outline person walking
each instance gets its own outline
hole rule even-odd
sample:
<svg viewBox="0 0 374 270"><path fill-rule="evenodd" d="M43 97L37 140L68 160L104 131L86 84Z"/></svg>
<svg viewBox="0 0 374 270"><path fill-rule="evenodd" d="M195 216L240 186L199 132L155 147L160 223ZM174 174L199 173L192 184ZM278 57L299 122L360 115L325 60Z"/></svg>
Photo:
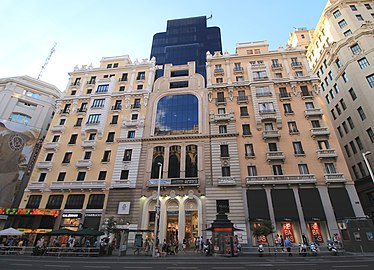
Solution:
<svg viewBox="0 0 374 270"><path fill-rule="evenodd" d="M291 250L292 244L289 238L287 237L285 241L284 242L284 246L286 247L288 254L288 256L292 256Z"/></svg>

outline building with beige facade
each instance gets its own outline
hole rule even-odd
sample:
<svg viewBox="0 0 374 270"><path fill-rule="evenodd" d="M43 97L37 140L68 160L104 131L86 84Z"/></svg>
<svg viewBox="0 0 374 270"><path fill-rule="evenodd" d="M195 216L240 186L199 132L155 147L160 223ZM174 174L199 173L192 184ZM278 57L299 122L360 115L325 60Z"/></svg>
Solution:
<svg viewBox="0 0 374 270"><path fill-rule="evenodd" d="M70 78L63 98L59 99L57 103L57 110L37 161L36 166L20 206L22 208L35 208L42 209L41 215L29 217L29 222L25 223L23 218L13 224L17 228L26 230L35 228L40 229L67 228L76 230L80 227L99 229L107 207L109 189L125 188L134 189L136 184L140 154L140 144L139 140L143 135L145 113L153 83L155 66L154 61L145 60L132 62L128 55L112 57L105 57L101 59L100 66L96 68L89 66L75 67L74 71L69 74ZM123 201L132 201L128 197ZM126 150L132 148L133 152Z"/></svg>
<svg viewBox="0 0 374 270"><path fill-rule="evenodd" d="M355 183L366 214L372 217L374 216L374 186L362 154L370 151L373 155L367 155L367 159L372 166L374 165L374 109L372 105L374 82L374 29L373 25L374 9L374 1L363 1L329 0L312 35L307 53L307 59L313 71L320 79L321 96L328 110L327 114L331 119L332 125L336 132L351 175Z"/></svg>
<svg viewBox="0 0 374 270"><path fill-rule="evenodd" d="M56 100L61 96L61 92L53 85L33 78L28 76L16 76L18 77L0 78L0 85L0 168L0 208L17 207L19 203L27 183L42 141L46 134L55 110ZM0 228L4 225L0 222ZM0 214L4 214L2 209Z"/></svg>
<svg viewBox="0 0 374 270"><path fill-rule="evenodd" d="M293 243L302 242L302 232L311 240L316 235L322 245L335 233L339 233L337 219L345 217L363 217L363 212L334 130L328 116L328 112L322 100L319 78L314 75L307 62L305 46L281 48L271 51L266 41L238 43L234 54L215 52L207 55L207 82L210 120L212 171L211 181L206 183L206 224L211 223L215 219L216 205L225 205L226 212L236 227L243 229L236 234L252 243L265 242L264 238L255 239L251 233L252 229L265 220L270 220L279 235L289 236Z"/></svg>

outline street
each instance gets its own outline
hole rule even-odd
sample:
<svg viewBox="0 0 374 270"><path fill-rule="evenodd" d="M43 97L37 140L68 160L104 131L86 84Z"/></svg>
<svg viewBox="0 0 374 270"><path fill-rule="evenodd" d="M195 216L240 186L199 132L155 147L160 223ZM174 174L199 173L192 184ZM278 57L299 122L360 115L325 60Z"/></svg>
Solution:
<svg viewBox="0 0 374 270"><path fill-rule="evenodd" d="M306 258L297 256L289 257L265 257L245 256L229 258L221 257L187 256L159 258L145 257L97 257L93 258L81 257L42 257L20 256L0 256L0 269L8 270L53 269L85 270L100 269L151 269L158 270L162 269L175 270L181 269L192 270L219 270L266 269L288 269L292 268L305 270L312 269L374 269L374 255L360 255L343 255L336 257L331 256L307 257Z"/></svg>

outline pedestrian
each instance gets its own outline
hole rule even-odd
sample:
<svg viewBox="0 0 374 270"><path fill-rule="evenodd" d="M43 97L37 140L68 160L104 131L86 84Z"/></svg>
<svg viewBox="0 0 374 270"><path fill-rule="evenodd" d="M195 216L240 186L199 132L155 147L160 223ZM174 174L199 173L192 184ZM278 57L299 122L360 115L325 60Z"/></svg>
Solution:
<svg viewBox="0 0 374 270"><path fill-rule="evenodd" d="M279 244L281 248L282 252L284 252L284 240L282 235L280 235Z"/></svg>
<svg viewBox="0 0 374 270"><path fill-rule="evenodd" d="M309 246L309 242L307 238L303 232L302 235L302 241L304 245Z"/></svg>
<svg viewBox="0 0 374 270"><path fill-rule="evenodd" d="M201 236L200 243L200 249L199 247L201 253L202 251L203 253L203 249L204 243L203 236Z"/></svg>
<svg viewBox="0 0 374 270"><path fill-rule="evenodd" d="M292 256L291 250L292 244L288 236L284 242L284 246L286 247L288 254L288 256Z"/></svg>
<svg viewBox="0 0 374 270"><path fill-rule="evenodd" d="M195 240L195 252L198 252L199 251L200 243L200 237L197 237Z"/></svg>
<svg viewBox="0 0 374 270"><path fill-rule="evenodd" d="M277 255L278 249L278 248L280 245L280 239L279 234L276 234L274 241L275 249L275 255Z"/></svg>

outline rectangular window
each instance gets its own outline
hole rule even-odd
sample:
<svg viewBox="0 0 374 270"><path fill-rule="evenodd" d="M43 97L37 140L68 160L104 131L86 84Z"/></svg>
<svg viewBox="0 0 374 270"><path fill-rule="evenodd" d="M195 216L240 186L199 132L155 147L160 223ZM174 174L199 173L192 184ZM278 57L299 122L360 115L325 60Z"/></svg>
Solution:
<svg viewBox="0 0 374 270"><path fill-rule="evenodd" d="M83 118L77 118L77 120L74 126L77 127L81 126L82 124Z"/></svg>
<svg viewBox="0 0 374 270"><path fill-rule="evenodd" d="M250 166L247 166L248 174L248 176L257 176L257 170L256 166L252 166L254 165Z"/></svg>
<svg viewBox="0 0 374 270"><path fill-rule="evenodd" d="M58 181L64 181L66 174L66 172L60 172L58 176L57 182Z"/></svg>
<svg viewBox="0 0 374 270"><path fill-rule="evenodd" d="M259 107L260 113L273 113L275 112L273 103L271 102L262 102L264 103L259 103Z"/></svg>
<svg viewBox="0 0 374 270"><path fill-rule="evenodd" d="M337 84L334 84L333 87L335 91L335 93L339 93L340 92L339 88Z"/></svg>
<svg viewBox="0 0 374 270"><path fill-rule="evenodd" d="M360 137L356 137L355 140L357 145L360 150L364 150L362 149L364 148L361 140Z"/></svg>
<svg viewBox="0 0 374 270"><path fill-rule="evenodd" d="M373 128L370 128L366 130L367 133L372 143L374 143L374 133L372 129Z"/></svg>
<svg viewBox="0 0 374 270"><path fill-rule="evenodd" d="M110 123L111 124L117 124L118 122L118 115L114 115L113 114L112 119Z"/></svg>
<svg viewBox="0 0 374 270"><path fill-rule="evenodd" d="M357 110L361 119L361 120L365 120L366 118L365 112L364 111L361 106L357 109Z"/></svg>
<svg viewBox="0 0 374 270"><path fill-rule="evenodd" d="M336 172L335 165L332 163L326 163L324 164L325 168L325 172L328 174L335 174Z"/></svg>
<svg viewBox="0 0 374 270"><path fill-rule="evenodd" d="M359 54L361 51L361 49L358 43L356 43L350 47L351 50L353 54Z"/></svg>
<svg viewBox="0 0 374 270"><path fill-rule="evenodd" d="M312 128L320 128L321 126L320 125L320 121L318 120L311 120Z"/></svg>
<svg viewBox="0 0 374 270"><path fill-rule="evenodd" d="M187 88L188 86L188 81L178 81L176 82L170 82L170 89L181 88Z"/></svg>
<svg viewBox="0 0 374 270"><path fill-rule="evenodd" d="M366 77L366 78L368 82L370 87L373 88L374 88L374 74L372 74Z"/></svg>
<svg viewBox="0 0 374 270"><path fill-rule="evenodd" d="M137 76L137 80L145 80L145 72L138 72Z"/></svg>
<svg viewBox="0 0 374 270"><path fill-rule="evenodd" d="M335 110L333 108L331 111L331 114L334 120L338 119L337 118L335 114Z"/></svg>
<svg viewBox="0 0 374 270"><path fill-rule="evenodd" d="M358 63L361 69L363 69L370 66L370 65L366 57L360 59L359 58Z"/></svg>
<svg viewBox="0 0 374 270"><path fill-rule="evenodd" d="M87 122L87 124L96 124L100 123L100 120L101 114L93 114L89 115Z"/></svg>
<svg viewBox="0 0 374 270"><path fill-rule="evenodd" d="M107 64L107 68L112 68L112 64Z"/></svg>
<svg viewBox="0 0 374 270"><path fill-rule="evenodd" d="M333 75L331 70L330 72L329 70L328 75L331 81L332 79L333 81Z"/></svg>
<svg viewBox="0 0 374 270"><path fill-rule="evenodd" d="M292 108L290 103L284 103L283 106L285 115L286 114L292 114L293 112Z"/></svg>
<svg viewBox="0 0 374 270"><path fill-rule="evenodd" d="M345 103L344 99L340 99L340 101L339 102L342 107L343 110L346 110L347 108L346 104Z"/></svg>
<svg viewBox="0 0 374 270"><path fill-rule="evenodd" d="M243 136L248 136L252 134L250 129L250 125L248 124L243 124L242 127L243 132Z"/></svg>
<svg viewBox="0 0 374 270"><path fill-rule="evenodd" d="M242 106L244 107L240 107L240 116L242 117L246 117L250 114L248 114L248 110L246 106Z"/></svg>
<svg viewBox="0 0 374 270"><path fill-rule="evenodd" d="M124 92L125 90L125 86L120 86L119 88L119 92Z"/></svg>
<svg viewBox="0 0 374 270"><path fill-rule="evenodd" d="M114 142L115 132L109 132L107 138L106 142Z"/></svg>
<svg viewBox="0 0 374 270"><path fill-rule="evenodd" d="M347 121L351 129L353 129L355 127L353 121L351 117L349 117L348 116Z"/></svg>
<svg viewBox="0 0 374 270"><path fill-rule="evenodd" d="M120 81L127 81L128 75L128 73L122 73L122 75L120 79Z"/></svg>
<svg viewBox="0 0 374 270"><path fill-rule="evenodd" d="M303 155L305 154L303 150L303 148L301 142L293 142L294 154L297 155Z"/></svg>
<svg viewBox="0 0 374 270"><path fill-rule="evenodd" d="M363 176L363 177L367 175L363 165L360 161L357 165L358 166L362 176Z"/></svg>
<svg viewBox="0 0 374 270"><path fill-rule="evenodd" d="M339 59L338 58L335 62L336 65L339 70L342 66L341 63Z"/></svg>
<svg viewBox="0 0 374 270"><path fill-rule="evenodd" d="M123 162L124 161L131 161L132 153L132 149L126 149L124 152Z"/></svg>
<svg viewBox="0 0 374 270"><path fill-rule="evenodd" d="M39 207L42 197L41 195L30 195L28 202L26 205L26 208L39 208Z"/></svg>
<svg viewBox="0 0 374 270"><path fill-rule="evenodd" d="M357 153L357 149L354 143L354 141L350 141L349 143L353 153L356 154Z"/></svg>
<svg viewBox="0 0 374 270"><path fill-rule="evenodd" d="M225 102L224 92L217 92L217 102Z"/></svg>
<svg viewBox="0 0 374 270"><path fill-rule="evenodd" d="M105 180L106 178L107 171L100 171L98 176L98 180Z"/></svg>
<svg viewBox="0 0 374 270"><path fill-rule="evenodd" d="M128 138L135 138L135 131L131 130L132 131L128 131L127 139Z"/></svg>
<svg viewBox="0 0 374 270"><path fill-rule="evenodd" d="M344 136L344 132L343 134L342 130L340 126L338 126L337 129L340 136L342 139Z"/></svg>
<svg viewBox="0 0 374 270"><path fill-rule="evenodd" d="M90 81L89 79L88 84L95 84L96 78L96 76L91 76Z"/></svg>
<svg viewBox="0 0 374 270"><path fill-rule="evenodd" d="M79 134L72 134L68 143L69 144L76 144L77 139L78 135Z"/></svg>
<svg viewBox="0 0 374 270"><path fill-rule="evenodd" d="M272 165L273 175L283 175L282 166L280 165Z"/></svg>
<svg viewBox="0 0 374 270"><path fill-rule="evenodd" d="M71 158L72 156L72 152L66 152L63 159L62 163L70 163Z"/></svg>
<svg viewBox="0 0 374 270"><path fill-rule="evenodd" d="M277 144L275 143L268 143L268 147L269 151L274 152L278 151Z"/></svg>
<svg viewBox="0 0 374 270"><path fill-rule="evenodd" d="M343 71L342 77L344 82L347 83L349 81L348 78L347 74L344 72Z"/></svg>
<svg viewBox="0 0 374 270"><path fill-rule="evenodd" d="M364 21L364 17L363 19L362 15L358 14L359 15L356 15L357 20L360 21Z"/></svg>
<svg viewBox="0 0 374 270"><path fill-rule="evenodd" d="M111 151L112 150L105 150L103 156L103 157L101 161L102 162L108 162L110 161Z"/></svg>
<svg viewBox="0 0 374 270"><path fill-rule="evenodd" d="M338 24L341 29L347 26L347 24L345 20L344 19L340 21L339 20Z"/></svg>
<svg viewBox="0 0 374 270"><path fill-rule="evenodd" d="M189 72L186 68L186 70L181 70L171 71L171 77L180 77L189 76Z"/></svg>
<svg viewBox="0 0 374 270"><path fill-rule="evenodd" d="M108 92L109 86L109 84L104 84L106 85L98 85L96 92L98 93L107 92Z"/></svg>
<svg viewBox="0 0 374 270"><path fill-rule="evenodd" d="M138 114L132 114L131 116L131 120L137 120L138 118Z"/></svg>
<svg viewBox="0 0 374 270"><path fill-rule="evenodd" d="M91 141L96 139L96 133L89 133L89 138L87 138Z"/></svg>
<svg viewBox="0 0 374 270"><path fill-rule="evenodd" d="M371 10L372 8L370 4L364 4L364 6L365 6L367 10Z"/></svg>
<svg viewBox="0 0 374 270"><path fill-rule="evenodd" d="M349 92L351 96L353 101L357 99L357 97L353 88L351 88L350 87Z"/></svg>
<svg viewBox="0 0 374 270"><path fill-rule="evenodd" d="M121 170L120 180L128 180L129 176L129 170Z"/></svg>
<svg viewBox="0 0 374 270"><path fill-rule="evenodd" d="M307 164L298 164L299 173L302 175L310 174L309 173L309 172Z"/></svg>
<svg viewBox="0 0 374 270"><path fill-rule="evenodd" d="M84 160L90 160L92 155L92 152L91 151L87 151L85 152L84 153Z"/></svg>
<svg viewBox="0 0 374 270"><path fill-rule="evenodd" d="M88 203L87 205L87 209L103 209L104 204L105 196L104 194L91 194L89 197Z"/></svg>
<svg viewBox="0 0 374 270"><path fill-rule="evenodd" d="M337 104L336 103L335 108L337 111L338 115L341 115L341 110L339 104Z"/></svg>
<svg viewBox="0 0 374 270"><path fill-rule="evenodd" d="M39 177L38 182L44 182L46 178L47 173L40 173Z"/></svg>
<svg viewBox="0 0 374 270"><path fill-rule="evenodd" d="M348 157L351 157L351 153L348 145L344 145L344 148L346 153Z"/></svg>
<svg viewBox="0 0 374 270"><path fill-rule="evenodd" d="M343 33L345 37L347 37L351 35L352 35L352 31L349 29Z"/></svg>
<svg viewBox="0 0 374 270"><path fill-rule="evenodd" d="M84 198L85 200L85 196L84 194L81 194L77 195L69 195L67 199L67 201L65 205L65 209L81 209L83 208Z"/></svg>
<svg viewBox="0 0 374 270"><path fill-rule="evenodd" d="M298 133L299 131L297 127L297 125L295 121L289 121L288 123L289 133Z"/></svg>
<svg viewBox="0 0 374 270"><path fill-rule="evenodd" d="M342 123L342 125L344 130L347 135L349 132L348 127L345 121Z"/></svg>
<svg viewBox="0 0 374 270"><path fill-rule="evenodd" d="M333 90L330 90L329 92L332 99L336 98L335 97L335 92L334 94Z"/></svg>
<svg viewBox="0 0 374 270"><path fill-rule="evenodd" d="M80 181L84 181L86 174L86 172L78 172L77 177L77 179L75 180Z"/></svg>
<svg viewBox="0 0 374 270"><path fill-rule="evenodd" d="M63 195L50 195L48 199L47 206L46 204L46 209L60 209L62 204L63 199Z"/></svg>
<svg viewBox="0 0 374 270"><path fill-rule="evenodd" d="M58 142L60 138L60 135L55 135L54 137L53 135L52 142Z"/></svg>
<svg viewBox="0 0 374 270"><path fill-rule="evenodd" d="M53 155L53 153L47 153L45 160L46 161L52 161Z"/></svg>
<svg viewBox="0 0 374 270"><path fill-rule="evenodd" d="M228 145L220 145L220 157L229 157L229 149Z"/></svg>
<svg viewBox="0 0 374 270"><path fill-rule="evenodd" d="M255 155L254 151L253 144L245 144L245 156L248 157L254 157Z"/></svg>
<svg viewBox="0 0 374 270"><path fill-rule="evenodd" d="M223 167L222 168L222 177L227 177L231 176L230 167L226 166L225 166Z"/></svg>
<svg viewBox="0 0 374 270"><path fill-rule="evenodd" d="M222 134L226 134L227 132L227 126L225 125L220 125L219 128L219 133Z"/></svg>
<svg viewBox="0 0 374 270"><path fill-rule="evenodd" d="M357 11L357 9L355 5L350 5L351 10L353 11Z"/></svg>
<svg viewBox="0 0 374 270"><path fill-rule="evenodd" d="M356 165L353 165L352 168L352 170L356 179L360 178L359 177L359 175Z"/></svg>
<svg viewBox="0 0 374 270"><path fill-rule="evenodd" d="M330 104L331 103L330 96L328 95L326 95L325 98L328 104Z"/></svg>
<svg viewBox="0 0 374 270"><path fill-rule="evenodd" d="M99 108L104 107L105 103L105 99L94 99L92 103L92 106L90 107L95 108Z"/></svg>

